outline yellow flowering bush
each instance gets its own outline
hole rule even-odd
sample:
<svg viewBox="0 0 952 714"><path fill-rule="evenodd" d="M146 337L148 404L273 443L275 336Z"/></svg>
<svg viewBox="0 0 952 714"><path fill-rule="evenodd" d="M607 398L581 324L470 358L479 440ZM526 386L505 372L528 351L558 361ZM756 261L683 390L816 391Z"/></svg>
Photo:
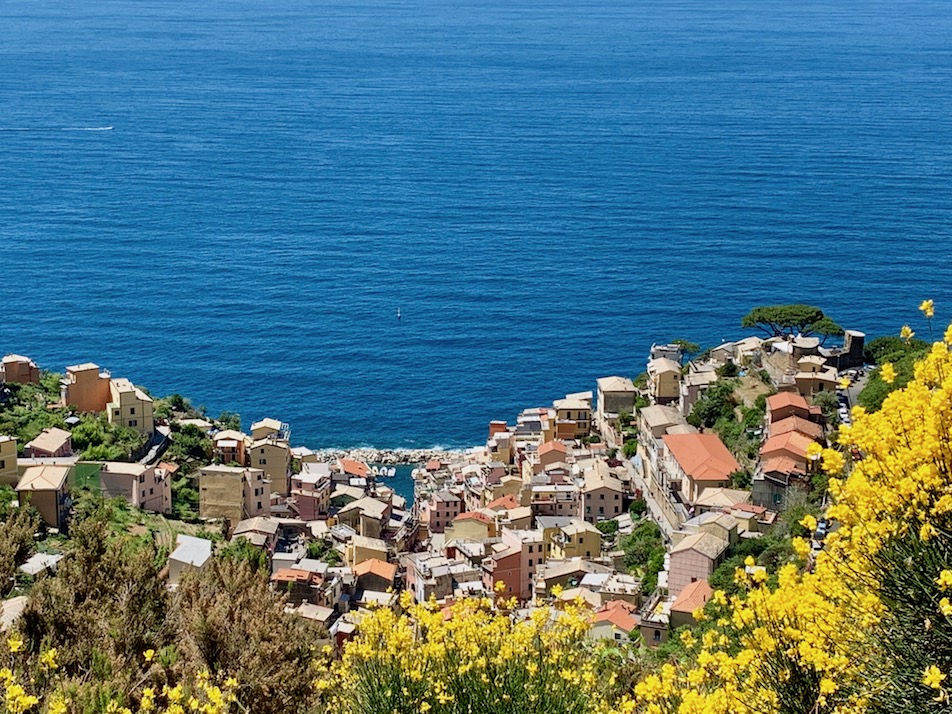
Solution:
<svg viewBox="0 0 952 714"><path fill-rule="evenodd" d="M562 610L539 608L524 619L493 609L489 600L463 600L442 611L435 603L410 604L405 597L406 613L399 616L389 609L378 609L361 620L357 638L346 645L342 656L318 682L329 711L370 713L425 712L436 714L512 712L522 714L558 712L566 714L595 712L603 700L599 687L609 684L598 673L585 641L591 618L583 607L571 603Z"/></svg>
<svg viewBox="0 0 952 714"><path fill-rule="evenodd" d="M746 589L729 600L718 592L702 614L708 627L700 638L688 637L692 657L666 666L641 681L636 689L639 710L653 714L787 712L801 714L861 714L865 712L952 712L948 675L952 668L952 336L952 328L915 367L915 378L905 387L890 394L876 414L854 409L854 423L839 430L840 450L824 449L821 458L833 500L827 514L836 525L814 562L807 542L794 541L795 561L780 567L776 583L757 582L741 569L738 574ZM932 302L922 306L931 318ZM904 327L903 337L912 338L912 330ZM860 455L849 462L844 453Z"/></svg>

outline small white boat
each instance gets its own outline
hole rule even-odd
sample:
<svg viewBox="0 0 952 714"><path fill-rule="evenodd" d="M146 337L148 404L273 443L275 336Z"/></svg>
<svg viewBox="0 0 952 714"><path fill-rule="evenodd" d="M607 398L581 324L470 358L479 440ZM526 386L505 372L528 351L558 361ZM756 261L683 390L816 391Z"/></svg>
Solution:
<svg viewBox="0 0 952 714"><path fill-rule="evenodd" d="M390 477L395 477L396 475L396 468L394 467L390 467L387 472L387 476Z"/></svg>

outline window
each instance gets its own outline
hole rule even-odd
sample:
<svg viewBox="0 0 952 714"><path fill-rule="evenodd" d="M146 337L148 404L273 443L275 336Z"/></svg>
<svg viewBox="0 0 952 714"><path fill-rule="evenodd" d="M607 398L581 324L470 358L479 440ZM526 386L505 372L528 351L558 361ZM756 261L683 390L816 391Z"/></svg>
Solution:
<svg viewBox="0 0 952 714"><path fill-rule="evenodd" d="M142 491L141 495L141 499L144 499L145 497L145 491Z"/></svg>
<svg viewBox="0 0 952 714"><path fill-rule="evenodd" d="M257 502L257 507L259 510L262 509L262 502L260 501Z"/></svg>
<svg viewBox="0 0 952 714"><path fill-rule="evenodd" d="M653 633L653 641L656 642L660 642L661 638L661 634L660 630L654 630Z"/></svg>
<svg viewBox="0 0 952 714"><path fill-rule="evenodd" d="M262 458L260 459L259 460L259 465L266 465L267 462L266 459Z"/></svg>
<svg viewBox="0 0 952 714"><path fill-rule="evenodd" d="M0 469L4 469L5 467L5 460L0 460Z"/></svg>
<svg viewBox="0 0 952 714"><path fill-rule="evenodd" d="M137 426L137 420L133 419L131 420L129 420L128 424L130 427L134 427Z"/></svg>
<svg viewBox="0 0 952 714"><path fill-rule="evenodd" d="M138 482L140 483L144 483L145 481L145 476L143 472L138 478Z"/></svg>
<svg viewBox="0 0 952 714"><path fill-rule="evenodd" d="M617 494L614 495L614 500L619 500L619 495Z"/></svg>
<svg viewBox="0 0 952 714"><path fill-rule="evenodd" d="M114 410L114 417L120 417L120 410L116 409L118 410Z"/></svg>
<svg viewBox="0 0 952 714"><path fill-rule="evenodd" d="M586 507L586 513L591 513L591 507L587 506Z"/></svg>
<svg viewBox="0 0 952 714"><path fill-rule="evenodd" d="M130 409L130 415L135 415L135 408L133 407L131 408Z"/></svg>
<svg viewBox="0 0 952 714"><path fill-rule="evenodd" d="M605 498L604 494L600 494L599 497L600 500L605 500Z"/></svg>
<svg viewBox="0 0 952 714"><path fill-rule="evenodd" d="M604 514L604 507L599 507L599 514Z"/></svg>
<svg viewBox="0 0 952 714"><path fill-rule="evenodd" d="M533 565L533 559L529 559L528 564L531 568Z"/></svg>
<svg viewBox="0 0 952 714"><path fill-rule="evenodd" d="M154 488L150 488L149 490L149 494L152 495L154 495Z"/></svg>

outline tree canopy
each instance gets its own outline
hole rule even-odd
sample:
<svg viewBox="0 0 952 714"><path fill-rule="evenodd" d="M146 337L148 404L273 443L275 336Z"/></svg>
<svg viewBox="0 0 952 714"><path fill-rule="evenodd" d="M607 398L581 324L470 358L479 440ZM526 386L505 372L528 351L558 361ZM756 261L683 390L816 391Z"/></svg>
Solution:
<svg viewBox="0 0 952 714"><path fill-rule="evenodd" d="M792 335L798 333L804 336L817 335L825 337L842 335L844 331L842 327L826 316L820 308L802 304L788 304L784 305L762 306L754 308L740 320L742 327L761 330L771 337Z"/></svg>

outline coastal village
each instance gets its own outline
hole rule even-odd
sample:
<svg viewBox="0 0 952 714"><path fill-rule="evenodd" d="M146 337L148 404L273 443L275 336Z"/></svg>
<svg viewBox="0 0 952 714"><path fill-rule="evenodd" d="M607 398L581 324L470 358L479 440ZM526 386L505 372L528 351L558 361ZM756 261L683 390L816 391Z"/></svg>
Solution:
<svg viewBox="0 0 952 714"><path fill-rule="evenodd" d="M827 446L839 422L848 421L855 390L864 378L864 334L846 330L840 347L826 348L816 336L747 337L694 355L684 343L653 345L641 376L601 376L592 390L566 394L545 405L526 408L512 420L491 421L484 445L461 452L315 451L293 443L291 425L264 413L245 430L234 419L209 419L180 397L155 400L146 390L91 363L69 366L54 385L29 357L11 354L2 359L0 405L46 389L57 426L47 426L24 444L0 425L0 485L15 492L16 503L37 509L46 535L66 539L79 500L95 497L154 518L148 531L168 548L167 587L174 589L189 569L201 569L219 549L241 547L259 553L274 591L287 596L287 611L321 624L336 648L355 635L367 610L384 607L400 610L407 596L446 608L463 598L486 598L525 618L538 606L574 602L592 609L591 638L659 646L712 597L719 571L739 565L754 575L765 568L746 558L779 529L791 527L787 512L823 514L817 496L818 446ZM20 578L55 577L59 554L54 541L19 566ZM395 492L390 478L397 463L413 465L413 501ZM5 628L17 616L20 597L4 600L2 623ZM828 525L823 518L808 536L819 550Z"/></svg>

